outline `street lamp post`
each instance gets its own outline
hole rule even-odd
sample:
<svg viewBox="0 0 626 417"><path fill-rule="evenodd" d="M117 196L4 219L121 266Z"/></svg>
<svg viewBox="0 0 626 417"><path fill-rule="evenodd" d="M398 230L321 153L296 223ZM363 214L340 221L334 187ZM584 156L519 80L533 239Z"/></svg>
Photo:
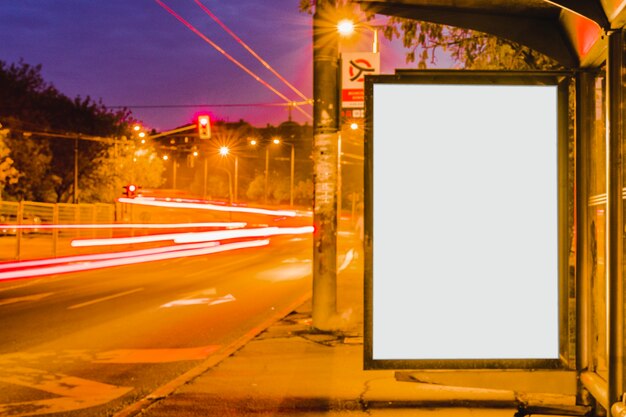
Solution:
<svg viewBox="0 0 626 417"><path fill-rule="evenodd" d="M265 158L265 162L264 183L264 204L267 204L268 198L268 189L269 167L269 146L266 146Z"/></svg>
<svg viewBox="0 0 626 417"><path fill-rule="evenodd" d="M238 157L236 154L234 164L235 167L234 172L234 178L235 176L234 183L234 202L238 202Z"/></svg>
<svg viewBox="0 0 626 417"><path fill-rule="evenodd" d="M294 181L295 159L295 147L293 143L291 143L291 163L290 170L291 168L290 183L290 207L293 208L294 200Z"/></svg>
<svg viewBox="0 0 626 417"><path fill-rule="evenodd" d="M233 184L232 175L229 169L221 168L226 171L228 175L229 179L229 185L230 205L237 201L238 187L238 157L239 156L235 155L234 166L234 192L233 189ZM227 157L230 153L230 149L226 146L222 146L219 152L222 157Z"/></svg>
<svg viewBox="0 0 626 417"><path fill-rule="evenodd" d="M288 145L291 147L290 162L290 207L293 207L294 199L294 182L295 160L295 144L288 142L281 142L281 139L275 138L272 143L276 144L283 143Z"/></svg>

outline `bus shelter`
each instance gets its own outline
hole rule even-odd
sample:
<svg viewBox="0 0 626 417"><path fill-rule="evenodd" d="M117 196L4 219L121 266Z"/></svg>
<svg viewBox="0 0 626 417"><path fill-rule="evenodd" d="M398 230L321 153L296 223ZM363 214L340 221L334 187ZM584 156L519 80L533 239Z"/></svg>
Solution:
<svg viewBox="0 0 626 417"><path fill-rule="evenodd" d="M366 134L366 318L365 364L371 368L491 368L563 369L575 372L578 383L578 403L583 404L596 403L598 415L604 410L615 416L626 416L626 363L624 357L626 326L624 258L624 176L623 161L626 142L626 0L353 0L369 12L473 29L512 40L548 55L563 65L563 72L533 74L519 82L520 73L476 73L465 76L447 72L409 71L389 77L371 77L366 92L368 127ZM397 102L403 86L416 86L420 94L428 94L428 87L435 85L530 85L555 86L535 103L560 103L554 115L554 124L546 127L558 136L552 147L527 148L528 155L549 154L546 172L555 174L545 180L555 185L542 191L553 195L554 204L546 208L557 213L544 228L554 227L554 245L536 251L538 257L548 252L557 289L554 297L558 312L545 310L555 318L555 341L536 357L523 352L491 361L489 355L456 360L458 352L442 360L433 353L412 357L410 353L386 352L382 346L389 335L384 334L385 322L375 301L383 298L384 284L376 275L386 260L380 256L386 249L375 242L386 239L385 230L376 227L376 214L384 211L386 202L376 201L376 192L385 188L385 177L380 175L385 149L380 145L385 126L391 129L398 124L396 119L381 119L386 107L376 103L385 101L390 106ZM538 117L556 107L534 107ZM543 186L542 176L534 177L533 190ZM530 292L524 295L530 307L535 296ZM544 242L543 229L538 227L537 240ZM533 171L536 167L520 165L517 170ZM433 188L429 203L435 202L437 189ZM449 258L452 263L456 253L450 251ZM446 151L430 147L427 152ZM519 336L523 340L526 330L521 329ZM523 175L519 177L519 186L524 185ZM531 198L532 188L524 198ZM527 100L520 95L515 101ZM437 242L432 241L426 246L435 246Z"/></svg>

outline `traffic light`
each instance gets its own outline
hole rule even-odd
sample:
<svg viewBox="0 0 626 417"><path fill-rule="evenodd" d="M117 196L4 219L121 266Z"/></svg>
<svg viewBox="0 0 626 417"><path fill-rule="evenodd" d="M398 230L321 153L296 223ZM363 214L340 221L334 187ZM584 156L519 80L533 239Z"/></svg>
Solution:
<svg viewBox="0 0 626 417"><path fill-rule="evenodd" d="M202 139L208 139L211 137L211 133L210 118L208 115L199 115L198 118L197 122L199 138Z"/></svg>
<svg viewBox="0 0 626 417"><path fill-rule="evenodd" d="M124 191L124 193L125 197L130 198L136 197L135 196L135 194L138 189L139 188L135 185L133 184L129 184L124 186L123 185Z"/></svg>

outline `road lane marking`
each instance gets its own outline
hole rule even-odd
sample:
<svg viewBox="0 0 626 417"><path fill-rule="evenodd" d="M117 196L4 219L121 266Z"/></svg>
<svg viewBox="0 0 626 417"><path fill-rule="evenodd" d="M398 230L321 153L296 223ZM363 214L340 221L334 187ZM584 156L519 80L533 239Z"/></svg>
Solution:
<svg viewBox="0 0 626 417"><path fill-rule="evenodd" d="M50 399L0 404L0 416L22 417L38 415L73 411L107 403L130 392L134 388L128 387L116 386L57 373L53 373L38 369L17 367L1 367L0 372L0 382L10 384L17 385L50 393L61 397Z"/></svg>
<svg viewBox="0 0 626 417"><path fill-rule="evenodd" d="M104 301L117 298L137 292L144 290L144 288L138 288L131 290L96 299L86 302L78 304L72 305L66 309L75 309L80 308L94 304Z"/></svg>
<svg viewBox="0 0 626 417"><path fill-rule="evenodd" d="M186 298L172 301L167 303L160 306L162 308L168 308L182 306L201 305L205 304L210 306L229 302L236 301L236 299L231 293L222 297L213 298L209 297L195 298Z"/></svg>
<svg viewBox="0 0 626 417"><path fill-rule="evenodd" d="M38 301L51 295L55 293L53 292L48 292L50 293L45 293L35 294L31 295L0 300L0 306L17 303L22 302L34 301Z"/></svg>
<svg viewBox="0 0 626 417"><path fill-rule="evenodd" d="M255 278L266 281L274 282L293 281L302 279L312 275L312 267L311 262L303 261L301 262L284 262L279 266L272 268L267 268L255 274Z"/></svg>
<svg viewBox="0 0 626 417"><path fill-rule="evenodd" d="M41 281L41 279L35 279L37 280L30 281L16 285L5 287L0 288L0 292L8 291L10 290L31 286Z"/></svg>
<svg viewBox="0 0 626 417"><path fill-rule="evenodd" d="M114 363L118 364L139 363L161 363L196 360L204 360L220 348L220 345L209 345L192 348L180 348L158 349L123 349L115 350L99 353L93 363Z"/></svg>

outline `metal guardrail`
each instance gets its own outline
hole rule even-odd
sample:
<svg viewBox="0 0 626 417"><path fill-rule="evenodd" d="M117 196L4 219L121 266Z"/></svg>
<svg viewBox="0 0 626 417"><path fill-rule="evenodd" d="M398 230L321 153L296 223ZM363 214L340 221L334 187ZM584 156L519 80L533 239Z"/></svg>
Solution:
<svg viewBox="0 0 626 417"><path fill-rule="evenodd" d="M16 202L0 201L0 260L22 259L25 248L41 257L48 256L58 256L61 248L60 243L72 238L99 237L111 237L112 229L80 228L62 228L63 225L113 224L115 219L115 206L111 204L74 204L30 202L26 201ZM22 228L25 224L29 228ZM60 227L46 227L54 225Z"/></svg>

